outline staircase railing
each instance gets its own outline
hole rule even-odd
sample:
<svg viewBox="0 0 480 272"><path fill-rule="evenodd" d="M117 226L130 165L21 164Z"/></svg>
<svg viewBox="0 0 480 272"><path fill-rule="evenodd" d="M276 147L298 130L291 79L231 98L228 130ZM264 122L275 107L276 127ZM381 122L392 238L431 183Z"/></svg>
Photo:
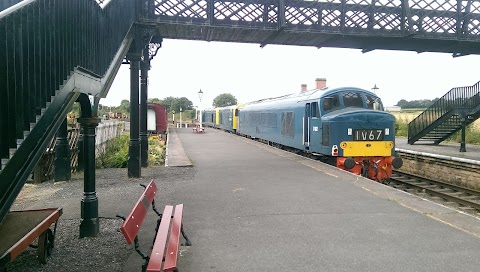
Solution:
<svg viewBox="0 0 480 272"><path fill-rule="evenodd" d="M75 76L82 75L82 81L87 87L91 82L108 81L104 84L111 84L111 79L105 79L106 74L112 73L112 62L118 62L120 48L124 45L134 22L139 1L125 0L112 0L105 4L102 0L93 1L89 0L25 0L0 12L0 159L0 223L4 217L21 189L44 149L43 148L53 135L78 95L72 82L79 81Z"/></svg>
<svg viewBox="0 0 480 272"><path fill-rule="evenodd" d="M408 135L409 141L421 133L424 133L427 128L444 115L452 110L462 108L474 108L480 101L474 97L480 96L480 82L478 82L474 85L465 87L458 87L452 89L434 103L421 114L409 123L408 128Z"/></svg>

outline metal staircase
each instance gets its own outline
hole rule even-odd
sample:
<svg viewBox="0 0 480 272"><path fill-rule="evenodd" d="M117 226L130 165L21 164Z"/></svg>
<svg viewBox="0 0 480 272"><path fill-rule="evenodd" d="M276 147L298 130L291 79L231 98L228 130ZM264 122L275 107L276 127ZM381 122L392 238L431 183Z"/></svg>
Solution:
<svg viewBox="0 0 480 272"><path fill-rule="evenodd" d="M438 144L466 126L473 122L480 117L480 81L473 86L453 88L416 118L409 123L408 128L408 143L412 144L418 141L432 142L434 144Z"/></svg>
<svg viewBox="0 0 480 272"><path fill-rule="evenodd" d="M0 108L0 222L3 220L44 151L74 103L82 92L105 97L132 41L131 29L135 20L136 1L124 0L112 0L105 4L101 1L79 0L26 0L22 1L10 0L8 5L2 6L0 12Z"/></svg>

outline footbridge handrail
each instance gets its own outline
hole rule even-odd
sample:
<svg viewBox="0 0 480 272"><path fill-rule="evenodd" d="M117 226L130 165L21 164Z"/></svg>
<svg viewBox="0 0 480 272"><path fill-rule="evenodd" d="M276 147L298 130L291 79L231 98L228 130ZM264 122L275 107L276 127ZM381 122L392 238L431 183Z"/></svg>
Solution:
<svg viewBox="0 0 480 272"><path fill-rule="evenodd" d="M480 82L478 82L472 86L458 87L452 89L436 101L423 112L408 124L408 131L409 139L421 132L429 126L435 121L452 110L464 108L468 109L476 107L480 102Z"/></svg>

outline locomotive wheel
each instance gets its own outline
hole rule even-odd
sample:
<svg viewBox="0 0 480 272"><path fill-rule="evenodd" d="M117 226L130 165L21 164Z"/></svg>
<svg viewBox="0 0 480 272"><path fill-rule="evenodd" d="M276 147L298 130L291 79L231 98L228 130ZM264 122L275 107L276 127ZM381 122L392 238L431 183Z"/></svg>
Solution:
<svg viewBox="0 0 480 272"><path fill-rule="evenodd" d="M54 237L53 232L50 230L52 229L48 229L42 233L38 239L38 259L40 263L45 264L47 263L47 258L51 255L54 243Z"/></svg>

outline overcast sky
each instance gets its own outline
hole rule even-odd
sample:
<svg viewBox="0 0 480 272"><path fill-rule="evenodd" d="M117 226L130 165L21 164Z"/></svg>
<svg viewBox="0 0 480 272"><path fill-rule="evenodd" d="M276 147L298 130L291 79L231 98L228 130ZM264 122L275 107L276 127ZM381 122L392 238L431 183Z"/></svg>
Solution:
<svg viewBox="0 0 480 272"><path fill-rule="evenodd" d="M480 56L469 56L454 58L448 53L424 53L418 54L414 52L376 50L364 54L357 49L322 48L291 46L268 45L262 49L258 44L246 44L173 40L164 40L161 48L151 64L152 68L149 72L149 98L186 97L195 105L199 105L198 90L202 90L204 94L201 104L202 108L211 107L213 99L219 94L230 93L236 97L239 102L247 102L263 98L298 92L302 83L307 84L309 90L315 87L315 78L326 78L328 86L352 86L371 90L375 83L378 88L377 92L386 106L394 105L400 100L432 99L443 95L453 87L470 86L480 81ZM129 65L122 65L106 98L99 102L104 105L118 106L123 99L130 100L129 88L130 84Z"/></svg>

